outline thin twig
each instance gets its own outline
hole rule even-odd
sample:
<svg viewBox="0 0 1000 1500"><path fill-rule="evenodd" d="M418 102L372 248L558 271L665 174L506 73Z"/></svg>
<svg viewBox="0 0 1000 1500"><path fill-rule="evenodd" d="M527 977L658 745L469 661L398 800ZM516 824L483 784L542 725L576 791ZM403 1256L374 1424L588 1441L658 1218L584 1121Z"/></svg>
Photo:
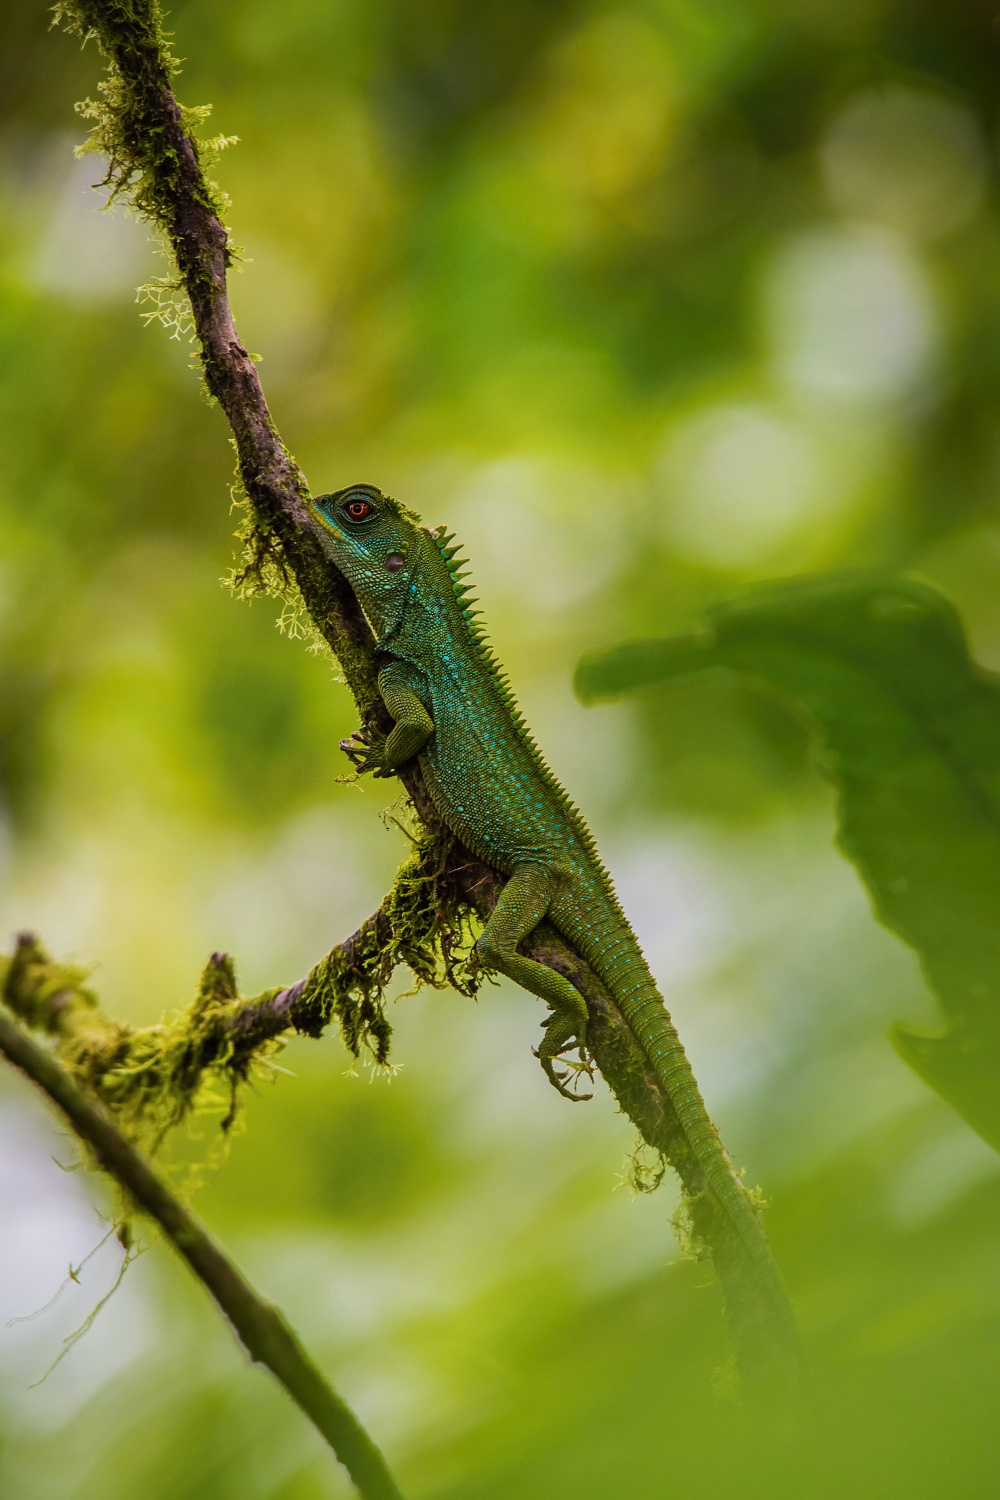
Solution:
<svg viewBox="0 0 1000 1500"><path fill-rule="evenodd" d="M57 1303L68 1286L72 1284L79 1284L79 1273L83 1268L103 1247L116 1231L114 1223L93 1249L87 1253L76 1267L70 1263L67 1275L47 1303L30 1314L15 1316L9 1319L5 1326L9 1329L18 1324L30 1322L44 1315Z"/></svg>
<svg viewBox="0 0 1000 1500"><path fill-rule="evenodd" d="M254 1361L266 1366L329 1444L365 1500L401 1500L401 1495L380 1451L345 1402L333 1390L306 1353L278 1310L260 1297L193 1214L168 1189L99 1103L86 1097L59 1063L0 1013L0 1051L57 1105L92 1153L99 1166L123 1186L141 1210L157 1221L169 1241L210 1293Z"/></svg>

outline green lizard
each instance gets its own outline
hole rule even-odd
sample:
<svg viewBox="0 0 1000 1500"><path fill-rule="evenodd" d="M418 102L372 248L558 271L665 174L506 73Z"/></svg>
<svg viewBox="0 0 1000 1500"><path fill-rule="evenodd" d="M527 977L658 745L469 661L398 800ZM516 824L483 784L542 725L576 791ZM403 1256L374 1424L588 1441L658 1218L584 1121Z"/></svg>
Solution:
<svg viewBox="0 0 1000 1500"><path fill-rule="evenodd" d="M351 584L377 638L380 666L377 686L395 726L387 736L360 730L340 744L359 771L385 777L416 755L430 795L443 822L477 855L509 878L476 946L484 967L509 977L551 1006L538 1056L555 1087L572 1097L555 1062L574 1046L586 1066L587 1010L583 997L563 975L518 953L518 945L546 916L604 981L645 1050L666 1091L713 1194L755 1262L770 1264L770 1253L754 1206L729 1161L697 1086L690 1064L602 862L589 827L540 756L480 625L453 538L421 526L420 519L372 486L356 485L312 501L325 551Z"/></svg>

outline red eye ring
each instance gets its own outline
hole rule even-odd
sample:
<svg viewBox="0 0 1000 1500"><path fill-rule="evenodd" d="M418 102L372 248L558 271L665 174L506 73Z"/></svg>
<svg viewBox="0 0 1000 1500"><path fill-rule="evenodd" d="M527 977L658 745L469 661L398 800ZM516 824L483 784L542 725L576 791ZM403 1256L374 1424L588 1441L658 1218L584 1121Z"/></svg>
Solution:
<svg viewBox="0 0 1000 1500"><path fill-rule="evenodd" d="M344 505L344 513L350 520L357 521L365 520L374 512L374 508L368 501L356 499Z"/></svg>

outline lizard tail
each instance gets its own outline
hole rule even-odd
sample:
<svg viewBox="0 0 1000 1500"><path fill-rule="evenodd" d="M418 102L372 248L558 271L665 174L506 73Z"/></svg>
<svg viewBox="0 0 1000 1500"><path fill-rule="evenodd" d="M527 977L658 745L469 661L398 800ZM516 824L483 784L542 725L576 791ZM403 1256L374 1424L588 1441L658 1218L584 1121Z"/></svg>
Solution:
<svg viewBox="0 0 1000 1500"><path fill-rule="evenodd" d="M774 1262L758 1212L734 1170L707 1109L677 1031L633 933L612 894L610 901L577 899L550 913L559 929L577 946L610 990L635 1036L643 1047L662 1084L711 1193L751 1260L760 1268L774 1268Z"/></svg>
<svg viewBox="0 0 1000 1500"><path fill-rule="evenodd" d="M646 972L638 985L615 985L616 996L624 1014L655 1068L711 1191L752 1260L760 1267L773 1265L772 1255L758 1213L732 1166L700 1092L690 1063L655 982Z"/></svg>
<svg viewBox="0 0 1000 1500"><path fill-rule="evenodd" d="M797 1383L801 1360L794 1315L757 1208L734 1169L709 1114L688 1059L662 997L635 938L617 903L578 899L551 912L556 925L578 947L607 986L657 1074L701 1172L708 1191L754 1273L754 1279L770 1308L772 1321Z"/></svg>
<svg viewBox="0 0 1000 1500"><path fill-rule="evenodd" d="M711 1193L746 1254L768 1304L779 1341L782 1362L786 1376L797 1389L802 1378L803 1366L795 1317L757 1209L735 1171L708 1112L689 1061L659 991L642 958L636 954L638 961L627 981L609 984L625 1017L646 1052L666 1092Z"/></svg>

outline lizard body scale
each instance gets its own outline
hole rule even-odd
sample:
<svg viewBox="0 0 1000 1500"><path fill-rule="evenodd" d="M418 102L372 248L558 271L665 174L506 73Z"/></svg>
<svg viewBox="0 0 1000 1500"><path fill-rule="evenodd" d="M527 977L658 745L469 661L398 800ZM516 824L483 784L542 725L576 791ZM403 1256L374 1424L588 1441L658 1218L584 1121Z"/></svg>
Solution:
<svg viewBox="0 0 1000 1500"><path fill-rule="evenodd" d="M359 731L341 745L360 771L387 776L415 754L438 815L469 849L509 878L476 946L485 968L505 974L553 1008L537 1053L552 1083L567 1094L554 1062L572 1045L586 1061L586 1004L569 979L517 952L518 943L546 916L604 981L658 1074L714 1198L755 1263L770 1264L770 1252L757 1213L727 1156L705 1106L688 1059L584 819L538 751L477 617L452 537L426 529L417 517L370 485L355 485L311 502L325 552L350 583L377 636L380 692L395 726L387 736Z"/></svg>

